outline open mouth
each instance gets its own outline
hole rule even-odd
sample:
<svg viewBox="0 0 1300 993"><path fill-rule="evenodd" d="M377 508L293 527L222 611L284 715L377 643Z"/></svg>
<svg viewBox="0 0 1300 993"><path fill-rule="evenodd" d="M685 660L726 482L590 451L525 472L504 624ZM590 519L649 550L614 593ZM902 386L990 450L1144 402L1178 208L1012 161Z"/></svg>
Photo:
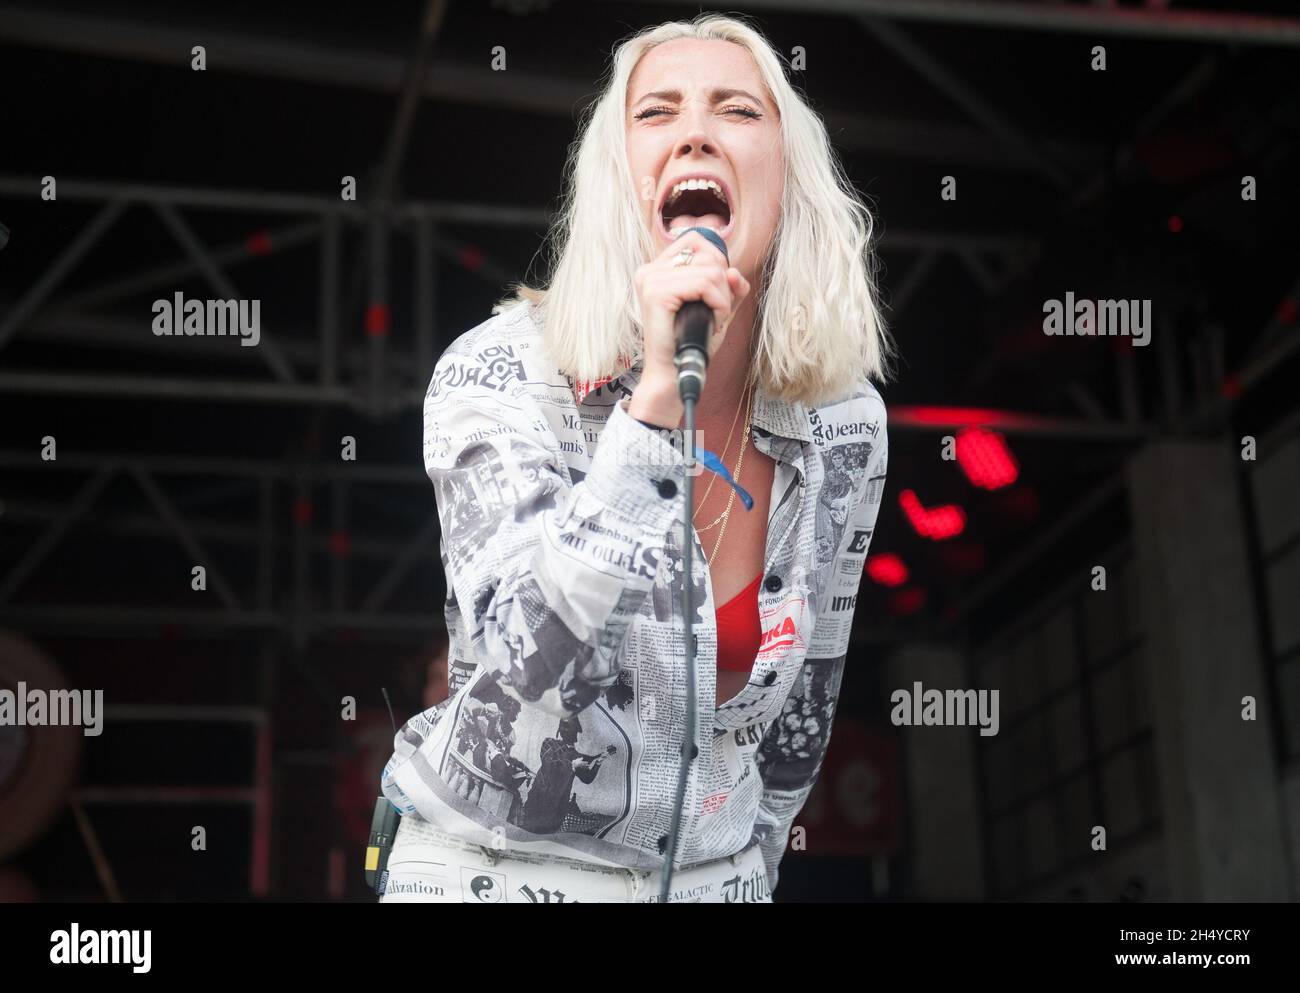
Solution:
<svg viewBox="0 0 1300 993"><path fill-rule="evenodd" d="M664 230L671 234L676 230L696 226L707 227L715 231L722 232L730 226L732 216L730 203L725 188L715 180L704 178L691 178L679 181L671 187L662 204L660 213Z"/></svg>

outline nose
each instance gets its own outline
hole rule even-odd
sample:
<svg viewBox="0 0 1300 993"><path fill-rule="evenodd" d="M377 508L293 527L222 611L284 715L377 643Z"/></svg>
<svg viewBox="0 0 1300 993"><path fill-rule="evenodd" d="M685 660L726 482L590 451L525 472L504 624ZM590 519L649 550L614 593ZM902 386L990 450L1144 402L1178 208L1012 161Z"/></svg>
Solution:
<svg viewBox="0 0 1300 993"><path fill-rule="evenodd" d="M707 109L696 103L682 113L682 133L678 140L674 155L678 158L688 157L696 152L705 155L718 155L717 147L708 126L710 120Z"/></svg>
<svg viewBox="0 0 1300 993"><path fill-rule="evenodd" d="M679 143L676 150L676 156L680 158L689 156L697 150L703 155L716 155L717 151L715 147L703 132L694 132L684 137Z"/></svg>

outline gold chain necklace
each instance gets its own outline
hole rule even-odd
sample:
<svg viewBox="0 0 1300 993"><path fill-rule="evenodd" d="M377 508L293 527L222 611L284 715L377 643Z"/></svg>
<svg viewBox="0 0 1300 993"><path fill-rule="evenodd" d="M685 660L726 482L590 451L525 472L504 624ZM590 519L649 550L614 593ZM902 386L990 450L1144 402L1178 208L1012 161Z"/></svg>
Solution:
<svg viewBox="0 0 1300 993"><path fill-rule="evenodd" d="M749 435L752 406L752 393L746 411L746 423L740 447L738 459L735 470L732 475L733 480L739 483L739 475L742 468ZM724 520L729 513L736 494L734 487L733 487L724 511L708 525L696 529L698 533L707 532Z"/></svg>
<svg viewBox="0 0 1300 993"><path fill-rule="evenodd" d="M734 429L741 409L744 405L745 398L742 394L742 402L737 406L729 432L720 455L720 459L724 459L734 433ZM699 510L706 503L719 474L711 473L709 484L700 503L700 507L695 510L692 521L698 516ZM700 531L706 531L717 525L721 516L705 527L696 529Z"/></svg>
<svg viewBox="0 0 1300 993"><path fill-rule="evenodd" d="M724 538L731 510L737 491L732 487L727 507L722 516L722 526L717 540L711 553L708 558L707 563L710 569ZM750 419L747 413L744 435L741 444L741 453L734 476L735 483L739 486L743 465L744 457L748 442L750 431Z"/></svg>

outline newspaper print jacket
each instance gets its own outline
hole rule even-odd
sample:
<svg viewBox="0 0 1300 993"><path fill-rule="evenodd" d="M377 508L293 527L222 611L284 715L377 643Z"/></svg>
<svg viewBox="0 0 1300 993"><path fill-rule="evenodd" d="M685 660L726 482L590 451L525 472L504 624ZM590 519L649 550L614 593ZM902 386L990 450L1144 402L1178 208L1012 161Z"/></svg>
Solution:
<svg viewBox="0 0 1300 993"><path fill-rule="evenodd" d="M574 383L548 359L534 311L521 303L458 337L437 362L424 404L424 463L435 488L447 589L450 699L411 718L399 731L382 779L383 794L405 815L415 814L464 839L501 851L523 850L609 866L657 870L670 826L685 714L681 555L684 466L680 443L632 418L625 406L640 376L640 363L599 384ZM727 857L759 843L772 889L791 827L816 779L828 740L850 639L853 610L884 486L887 450L885 405L876 389L864 380L852 397L821 408L777 401L758 390L752 416L754 444L776 462L759 604L763 638L748 683L736 696L717 707L715 602L703 549L694 539L692 588L697 655L698 758L691 765L676 865Z"/></svg>

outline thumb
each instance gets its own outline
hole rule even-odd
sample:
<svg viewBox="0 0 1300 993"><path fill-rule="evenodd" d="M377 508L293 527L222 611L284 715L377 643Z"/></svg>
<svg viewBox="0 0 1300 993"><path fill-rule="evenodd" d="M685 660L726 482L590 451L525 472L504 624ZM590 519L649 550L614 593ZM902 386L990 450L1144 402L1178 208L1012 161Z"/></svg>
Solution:
<svg viewBox="0 0 1300 993"><path fill-rule="evenodd" d="M734 305L738 305L749 293L751 288L751 284L737 268L733 267L727 270L727 278L730 286L735 297Z"/></svg>

